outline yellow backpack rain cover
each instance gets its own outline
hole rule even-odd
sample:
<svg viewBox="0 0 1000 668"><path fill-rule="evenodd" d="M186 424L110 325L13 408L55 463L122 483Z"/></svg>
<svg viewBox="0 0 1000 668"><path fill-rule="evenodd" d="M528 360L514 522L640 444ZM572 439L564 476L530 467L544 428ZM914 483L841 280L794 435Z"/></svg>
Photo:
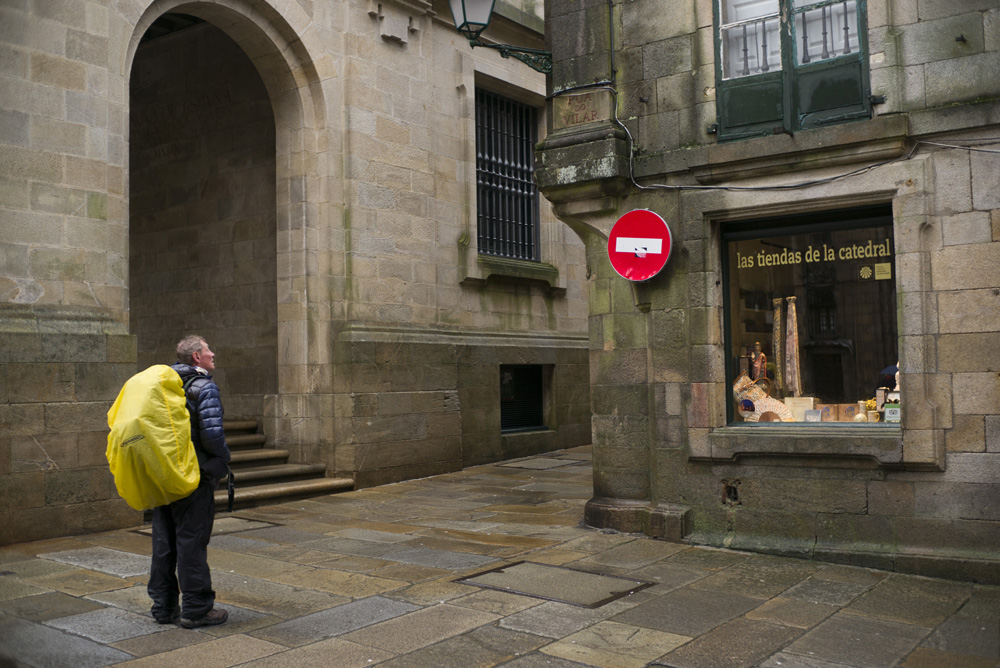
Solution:
<svg viewBox="0 0 1000 668"><path fill-rule="evenodd" d="M162 506L190 495L198 486L200 479L199 465L191 437L191 424L182 380L175 370L165 365L154 365L135 375L126 382L108 413L109 434L106 455L119 494L133 509L144 510Z"/></svg>

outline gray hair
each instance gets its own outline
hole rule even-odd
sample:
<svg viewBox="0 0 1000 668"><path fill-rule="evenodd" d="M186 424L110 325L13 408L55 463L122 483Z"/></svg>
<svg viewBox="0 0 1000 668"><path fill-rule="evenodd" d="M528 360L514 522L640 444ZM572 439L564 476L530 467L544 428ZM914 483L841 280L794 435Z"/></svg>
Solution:
<svg viewBox="0 0 1000 668"><path fill-rule="evenodd" d="M183 338L177 345L176 351L178 361L185 364L194 365L193 354L201 351L203 346L208 344L201 335L191 334Z"/></svg>

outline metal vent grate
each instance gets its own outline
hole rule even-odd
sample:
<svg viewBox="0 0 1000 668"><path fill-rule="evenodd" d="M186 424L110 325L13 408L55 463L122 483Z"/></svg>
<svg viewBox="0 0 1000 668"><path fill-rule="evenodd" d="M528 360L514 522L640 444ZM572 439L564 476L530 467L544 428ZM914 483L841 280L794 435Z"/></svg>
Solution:
<svg viewBox="0 0 1000 668"><path fill-rule="evenodd" d="M533 179L534 147L536 140L536 109L507 98L482 90L476 90L478 250L483 254L523 260L538 261L538 214L539 198Z"/></svg>

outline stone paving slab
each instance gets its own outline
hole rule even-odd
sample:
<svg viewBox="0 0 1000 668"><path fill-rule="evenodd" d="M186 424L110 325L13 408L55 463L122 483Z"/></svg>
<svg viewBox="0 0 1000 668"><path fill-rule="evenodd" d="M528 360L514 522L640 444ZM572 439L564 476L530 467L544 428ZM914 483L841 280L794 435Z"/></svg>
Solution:
<svg viewBox="0 0 1000 668"><path fill-rule="evenodd" d="M409 534L358 528L350 528L348 529L334 532L332 535L364 541L368 541L380 543L402 543L412 540L413 536Z"/></svg>
<svg viewBox="0 0 1000 668"><path fill-rule="evenodd" d="M346 597L319 591L297 588L292 586L255 579L239 575L219 572L212 570L212 578L218 601L244 607L284 619L288 619L345 603L351 600Z"/></svg>
<svg viewBox="0 0 1000 668"><path fill-rule="evenodd" d="M80 567L86 569L120 577L143 576L148 574L150 566L150 558L148 557L103 547L92 547L83 549L39 554L40 558Z"/></svg>
<svg viewBox="0 0 1000 668"><path fill-rule="evenodd" d="M951 617L938 626L932 634L923 642L921 646L948 652L959 652L976 656L1000 660L1000 623L990 623L977 619L956 615Z"/></svg>
<svg viewBox="0 0 1000 668"><path fill-rule="evenodd" d="M958 610L972 595L973 584L933 580L916 576L897 575L884 581L848 606L849 611L882 619L913 623L931 627L941 623L950 615Z"/></svg>
<svg viewBox="0 0 1000 668"><path fill-rule="evenodd" d="M159 633L146 635L113 643L109 646L123 651L137 658L166 653L196 644L212 641L212 637L202 633L194 633L178 627L173 627Z"/></svg>
<svg viewBox="0 0 1000 668"><path fill-rule="evenodd" d="M233 666L241 666L251 661L283 651L283 647L244 635L234 635L226 638L216 639L159 654L151 655L116 664L116 668L229 668Z"/></svg>
<svg viewBox="0 0 1000 668"><path fill-rule="evenodd" d="M765 557L755 557L741 562L708 577L699 580L690 587L697 589L740 593L743 596L766 599L777 595L816 572L820 567L814 563Z"/></svg>
<svg viewBox="0 0 1000 668"><path fill-rule="evenodd" d="M1000 668L1000 659L994 659L970 656L965 654L958 654L925 648L918 648L903 661L899 664L900 668Z"/></svg>
<svg viewBox="0 0 1000 668"><path fill-rule="evenodd" d="M930 629L919 626L869 618L840 611L808 632L789 646L786 651L791 654L813 657L850 666L863 666L867 668L889 668L904 658L930 633Z"/></svg>
<svg viewBox="0 0 1000 668"><path fill-rule="evenodd" d="M806 629L816 625L839 610L839 606L794 598L777 597L768 601L747 613L746 618L771 621L791 627Z"/></svg>
<svg viewBox="0 0 1000 668"><path fill-rule="evenodd" d="M528 562L520 562L463 578L462 583L591 608L597 607L651 585L647 582L619 577L595 574L568 568Z"/></svg>
<svg viewBox="0 0 1000 668"><path fill-rule="evenodd" d="M53 590L47 587L41 586L13 578L9 576L2 576L0 579L0 601L6 601L18 599L29 596L34 596L50 592Z"/></svg>
<svg viewBox="0 0 1000 668"><path fill-rule="evenodd" d="M638 569L660 561L686 549L685 545L660 541L633 541L599 553L581 560L581 563L608 566L627 571Z"/></svg>
<svg viewBox="0 0 1000 668"><path fill-rule="evenodd" d="M563 638L606 619L609 615L607 610L584 608L556 602L545 603L505 617L498 622L500 626L514 630L533 633L555 639Z"/></svg>
<svg viewBox="0 0 1000 668"><path fill-rule="evenodd" d="M256 578L279 581L281 577L294 577L295 574L309 571L312 567L295 563L227 550L220 550L211 545L208 547L209 561L211 568Z"/></svg>
<svg viewBox="0 0 1000 668"><path fill-rule="evenodd" d="M325 534L300 530L283 526L272 526L263 528L239 532L237 536L244 538L261 540L273 543L277 543L291 545L300 545L325 538Z"/></svg>
<svg viewBox="0 0 1000 668"><path fill-rule="evenodd" d="M491 623L497 619L497 615L444 604L439 604L355 631L344 636L345 640L386 650L398 654L404 654L433 644L442 640L456 636L481 626Z"/></svg>
<svg viewBox="0 0 1000 668"><path fill-rule="evenodd" d="M45 588L46 591L55 590L76 596L85 596L94 593L113 590L131 586L135 583L131 580L108 575L90 570L77 569L31 579L33 583Z"/></svg>
<svg viewBox="0 0 1000 668"><path fill-rule="evenodd" d="M199 633L220 638L240 634L248 634L258 629L279 623L283 620L278 617L247 608L221 602L217 600L215 605L227 611L229 620L223 625L203 628L198 631Z"/></svg>
<svg viewBox="0 0 1000 668"><path fill-rule="evenodd" d="M169 628L159 624L149 616L144 616L128 611L115 608L104 608L44 622L48 626L105 644L109 644L123 640L164 631Z"/></svg>
<svg viewBox="0 0 1000 668"><path fill-rule="evenodd" d="M482 567L497 561L494 557L423 548L412 548L384 556L388 559L399 562L455 571L463 571Z"/></svg>
<svg viewBox="0 0 1000 668"><path fill-rule="evenodd" d="M212 548L237 552L247 554L260 553L269 548L275 547L274 543L262 540L257 540L231 535L223 535L221 536L213 536L211 543Z"/></svg>
<svg viewBox="0 0 1000 668"><path fill-rule="evenodd" d="M585 449L521 459L553 459L564 463L546 469L487 465L432 478L239 511L218 517L209 555L218 606L230 612L227 624L193 630L151 622L145 584L151 543L148 531L125 530L0 548L0 661L17 658L17 668L125 666L129 668L369 668L641 668L660 666L702 668L1000 668L1000 588L661 541L638 535L595 530L582 525L584 503L594 493ZM656 584L594 609L462 584L454 580L518 562L563 567L592 576L618 576ZM568 582L556 589L588 588Z"/></svg>
<svg viewBox="0 0 1000 668"><path fill-rule="evenodd" d="M213 536L264 528L269 525L265 522L245 519L243 518L230 516L217 518L213 526Z"/></svg>
<svg viewBox="0 0 1000 668"><path fill-rule="evenodd" d="M148 613L151 607L151 603L145 584L107 591L97 592L86 596L84 600L96 602L105 607L113 607L139 614Z"/></svg>
<svg viewBox="0 0 1000 668"><path fill-rule="evenodd" d="M0 618L0 651L7 653L25 664L42 668L96 668L112 665L133 658L129 654L89 639L81 638L47 626L5 616Z"/></svg>
<svg viewBox="0 0 1000 668"><path fill-rule="evenodd" d="M492 545L478 542L459 540L450 538L421 536L411 538L403 544L412 547L427 548L437 550L441 550L501 558L513 557L524 552L524 548L500 545Z"/></svg>
<svg viewBox="0 0 1000 668"><path fill-rule="evenodd" d="M367 668L375 664L384 665L384 661L391 659L394 655L380 649L349 642L338 638L334 638L268 656L264 658L242 664L239 668L333 668Z"/></svg>
<svg viewBox="0 0 1000 668"><path fill-rule="evenodd" d="M525 633L521 633L488 625L477 628L466 634L454 637L379 664L380 668L439 668L457 666L464 668L489 668L521 655L528 653L546 643L547 639Z"/></svg>
<svg viewBox="0 0 1000 668"><path fill-rule="evenodd" d="M6 614L30 621L41 622L100 609L104 606L99 603L76 597L60 592L51 592L42 594L32 595L19 598L10 599L0 604L0 614Z"/></svg>
<svg viewBox="0 0 1000 668"><path fill-rule="evenodd" d="M351 572L340 571L327 568L313 568L306 571L301 571L270 578L275 582L326 592L351 598L360 598L378 595L404 587L409 583L403 581L377 577Z"/></svg>
<svg viewBox="0 0 1000 668"><path fill-rule="evenodd" d="M871 585L810 578L789 588L782 593L784 597L800 599L815 603L823 603L841 607L850 603L870 589Z"/></svg>
<svg viewBox="0 0 1000 668"><path fill-rule="evenodd" d="M723 623L735 617L745 614L764 603L764 599L752 598L733 593L709 590L703 591L685 587L667 593L646 603L640 605L615 617L616 621L692 637L704 634Z"/></svg>
<svg viewBox="0 0 1000 668"><path fill-rule="evenodd" d="M339 537L328 537L307 543L307 549L329 552L335 554L379 558L389 558L389 555L403 551L405 548L392 544Z"/></svg>
<svg viewBox="0 0 1000 668"><path fill-rule="evenodd" d="M662 654L688 642L690 637L622 624L610 621L602 621L545 647L540 650L546 654L605 668L642 668Z"/></svg>
<svg viewBox="0 0 1000 668"><path fill-rule="evenodd" d="M289 647L296 647L332 637L338 636L421 609L419 606L389 599L379 596L375 596L300 617L260 630L252 634L256 637Z"/></svg>
<svg viewBox="0 0 1000 668"><path fill-rule="evenodd" d="M743 617L730 621L695 639L680 648L668 653L652 665L676 668L752 668L799 636L802 630L780 624Z"/></svg>

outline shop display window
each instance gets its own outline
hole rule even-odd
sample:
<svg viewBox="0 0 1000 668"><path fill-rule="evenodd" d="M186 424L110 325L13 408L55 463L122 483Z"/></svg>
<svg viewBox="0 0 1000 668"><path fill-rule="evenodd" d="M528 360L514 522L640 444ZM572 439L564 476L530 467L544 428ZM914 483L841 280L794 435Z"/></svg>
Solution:
<svg viewBox="0 0 1000 668"><path fill-rule="evenodd" d="M727 372L731 396L729 423L873 423L898 422L901 413L898 386L898 350L893 225L889 205L798 216L727 223L723 228Z"/></svg>

